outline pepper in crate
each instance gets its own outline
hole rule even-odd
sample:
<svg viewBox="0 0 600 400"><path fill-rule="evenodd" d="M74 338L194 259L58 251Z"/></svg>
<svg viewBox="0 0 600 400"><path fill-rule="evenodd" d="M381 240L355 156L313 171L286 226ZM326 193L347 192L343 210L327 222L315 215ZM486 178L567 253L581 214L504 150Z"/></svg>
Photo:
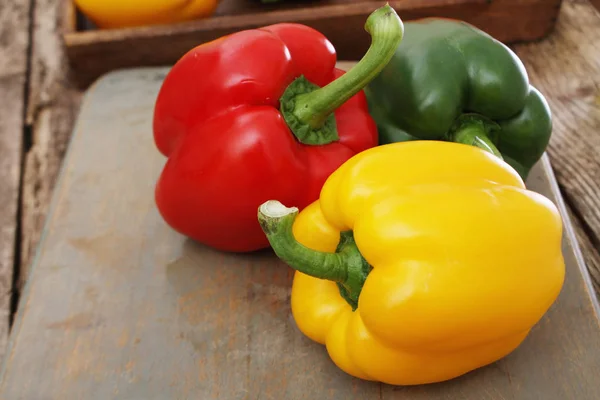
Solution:
<svg viewBox="0 0 600 400"><path fill-rule="evenodd" d="M194 20L209 17L216 11L219 1L215 0L73 0L78 9L100 28L107 29L127 28L163 24L168 24Z"/></svg>
<svg viewBox="0 0 600 400"><path fill-rule="evenodd" d="M501 359L516 349L555 301L563 285L565 266L561 248L562 220L556 207L549 199L526 188L519 174L505 162L488 152L473 146L441 141L413 141L379 146L353 157L332 174L325 184L319 199L299 213L296 207L287 208L279 201L268 201L258 208L258 218L277 256L295 270L291 296L292 313L300 331L316 342L324 344L333 362L345 372L356 377L396 385L426 384L452 379Z"/></svg>
<svg viewBox="0 0 600 400"><path fill-rule="evenodd" d="M156 203L162 216L171 227L196 241L222 251L248 252L268 247L269 243L256 219L256 208L268 199L277 198L302 208L317 199L327 177L351 156L377 145L377 128L369 112L363 88L387 63L402 39L403 23L392 8L387 5L370 14L365 26L373 40L363 59L346 73L336 68L336 55L333 46L322 34L304 25L284 23L253 30L242 31L194 48L180 59L167 75L156 100L153 125L155 142L158 148L168 159L156 186Z"/></svg>

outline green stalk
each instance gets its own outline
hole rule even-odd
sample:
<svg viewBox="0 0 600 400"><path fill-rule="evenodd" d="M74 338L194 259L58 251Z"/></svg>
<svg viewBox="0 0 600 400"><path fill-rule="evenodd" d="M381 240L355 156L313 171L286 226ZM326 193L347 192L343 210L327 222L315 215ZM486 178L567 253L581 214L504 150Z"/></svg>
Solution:
<svg viewBox="0 0 600 400"><path fill-rule="evenodd" d="M304 246L295 239L292 229L294 221L298 213L298 208L294 207L289 208L277 201L272 200L264 203L258 208L258 220L276 255L293 269L316 278L329 280L337 283L342 296L354 310L358 307L359 296L367 276L371 269L370 265L364 259L356 245L351 231L342 233L339 244L335 253L320 252Z"/></svg>
<svg viewBox="0 0 600 400"><path fill-rule="evenodd" d="M403 38L404 30L403 24L393 8L387 4L372 13L368 18L365 25L365 29L372 37L371 45L363 58L345 74L322 88L318 87L301 76L289 85L280 100L282 114L291 130L301 143L312 145L321 145L333 142L339 139L333 112L362 89L377 76L390 61Z"/></svg>
<svg viewBox="0 0 600 400"><path fill-rule="evenodd" d="M490 137L494 132L500 129L496 123L483 117L471 114L464 114L457 122L449 135L449 139L455 142L474 146L480 148L493 154L501 159L504 158Z"/></svg>

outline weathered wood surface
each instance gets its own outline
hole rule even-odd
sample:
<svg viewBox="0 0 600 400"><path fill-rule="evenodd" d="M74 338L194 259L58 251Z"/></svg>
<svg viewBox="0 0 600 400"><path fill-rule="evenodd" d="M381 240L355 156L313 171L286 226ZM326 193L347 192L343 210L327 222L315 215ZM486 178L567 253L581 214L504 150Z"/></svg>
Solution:
<svg viewBox="0 0 600 400"><path fill-rule="evenodd" d="M565 3L560 15L555 33L546 40L536 43L517 46L516 51L527 67L531 80L546 96L553 111L554 129L549 149L549 154L565 199L578 219L579 233L589 269L598 290L600 290L600 88L600 12L587 1L573 0Z"/></svg>
<svg viewBox="0 0 600 400"><path fill-rule="evenodd" d="M17 287L18 291L22 288L29 272L30 261L39 239L56 179L72 129L77 112L81 95L73 86L59 28L65 24L62 4L54 0L36 0L32 15L33 23L30 66L29 73L29 94L27 110L27 124L31 131L30 148L25 156L22 189L22 208L21 229L23 233L20 248L21 265Z"/></svg>
<svg viewBox="0 0 600 400"><path fill-rule="evenodd" d="M22 300L4 369L0 391L1 399L210 399L477 399L600 399L600 327L584 269L572 247L572 232L566 218L564 249L568 269L565 286L556 304L517 351L502 361L450 382L425 387L399 388L354 380L338 370L329 360L324 348L307 340L295 327L289 309L291 270L268 251L250 255L223 254L194 243L173 232L160 218L153 203L154 184L165 160L155 149L151 134L152 104L166 70L147 69L112 73L87 93L56 191L44 237ZM539 164L527 184L554 200L565 211L548 174L548 163Z"/></svg>
<svg viewBox="0 0 600 400"><path fill-rule="evenodd" d="M0 205L0 306L0 356L5 349L1 344L8 328L9 301L14 291L19 289L19 281L13 289L12 284L16 232L21 229L22 244L15 246L22 260L16 260L25 276L32 252L37 245L57 171L61 162L65 144L71 133L72 120L77 111L78 94L71 89L59 39L63 25L58 13L59 2L44 0L29 1L18 0L0 2L0 100ZM600 168L599 152L600 130L599 99L600 54L598 47L600 36L600 17L591 4L581 0L565 0L555 32L546 40L533 44L516 46L517 51L524 60L535 84L547 95L558 121L550 148L550 155L562 190L575 219L575 225L588 267L596 283L600 282L600 223L598 219L598 200ZM23 95L31 91L25 128L31 128L33 151L28 153L25 168L22 172ZM35 18L32 69L26 70L28 48L30 44L27 33L32 22L28 19L30 4L34 7L32 14ZM22 213L17 230L17 209L18 183L20 174L24 174Z"/></svg>
<svg viewBox="0 0 600 400"><path fill-rule="evenodd" d="M18 238L17 222L18 218L19 186L21 174L21 159L23 142L25 91L27 75L27 52L29 40L29 20L30 0L18 0L0 2L0 359L4 354L6 341L9 331L16 245Z"/></svg>

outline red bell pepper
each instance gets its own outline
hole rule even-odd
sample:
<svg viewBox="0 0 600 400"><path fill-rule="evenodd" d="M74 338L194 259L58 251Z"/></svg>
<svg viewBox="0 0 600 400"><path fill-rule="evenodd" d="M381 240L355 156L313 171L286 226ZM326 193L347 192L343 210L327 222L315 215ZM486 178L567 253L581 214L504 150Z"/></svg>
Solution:
<svg viewBox="0 0 600 400"><path fill-rule="evenodd" d="M168 159L156 186L155 197L157 206L163 218L173 229L203 244L224 251L246 252L268 247L269 243L256 218L258 205L272 198L303 208L318 198L322 186L329 175L350 157L378 144L377 128L369 113L363 87L374 78L389 61L402 39L404 26L392 8L385 6L372 13L364 27L372 38L371 46L363 59L347 73L335 68L336 54L332 45L321 33L304 25L285 23L239 32L196 47L183 56L168 73L161 87L155 106L153 127L156 146Z"/></svg>

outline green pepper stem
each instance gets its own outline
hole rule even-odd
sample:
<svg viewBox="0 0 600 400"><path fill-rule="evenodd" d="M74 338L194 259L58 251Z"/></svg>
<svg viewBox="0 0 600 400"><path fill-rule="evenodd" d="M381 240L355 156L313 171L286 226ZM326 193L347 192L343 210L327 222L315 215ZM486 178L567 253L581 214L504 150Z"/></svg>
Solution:
<svg viewBox="0 0 600 400"><path fill-rule="evenodd" d="M486 134L485 131L476 125L467 125L458 130L454 135L454 142L461 143L471 145L482 149L492 153L502 159L502 155Z"/></svg>
<svg viewBox="0 0 600 400"><path fill-rule="evenodd" d="M333 112L372 81L390 61L403 38L404 30L404 25L393 8L387 4L371 13L365 24L365 30L370 34L372 39L371 44L364 57L352 68L342 76L321 88L307 81L304 77L300 77L289 85L281 99L281 111L290 128L299 141L306 144L315 145L330 143L338 139L337 129L335 123Z"/></svg>
<svg viewBox="0 0 600 400"><path fill-rule="evenodd" d="M457 128L453 130L450 135L450 139L455 142L474 146L487 151L502 159L504 157L490 138L490 133L499 128L497 124L482 117L464 114L457 124Z"/></svg>
<svg viewBox="0 0 600 400"><path fill-rule="evenodd" d="M367 276L371 269L360 253L355 243L351 232L342 233L340 243L335 253L322 252L311 249L298 242L293 235L293 224L298 213L298 208L294 207L288 208L278 201L271 200L262 204L258 210L258 218L260 225L267 237L276 255L289 266L297 271L316 278L329 280L337 283L341 294L354 310L357 308L359 296Z"/></svg>

